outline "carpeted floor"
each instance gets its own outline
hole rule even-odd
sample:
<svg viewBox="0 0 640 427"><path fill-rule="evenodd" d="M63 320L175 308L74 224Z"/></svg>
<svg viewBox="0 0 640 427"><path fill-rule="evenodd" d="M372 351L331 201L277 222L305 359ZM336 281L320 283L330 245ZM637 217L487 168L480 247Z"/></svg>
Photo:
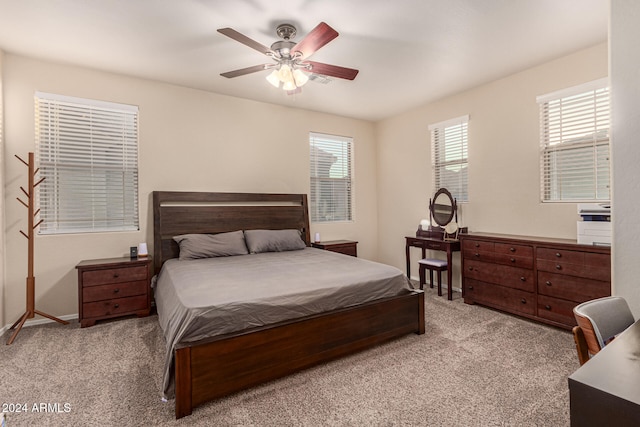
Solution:
<svg viewBox="0 0 640 427"><path fill-rule="evenodd" d="M14 404L27 411L7 413L6 426L174 426L397 426L569 426L569 401L567 378L579 366L571 333L483 308L464 304L458 294L451 302L429 290L426 294L426 334L407 336L370 350L298 373L292 376L257 387L197 408L191 416L175 421L173 401L162 403L160 396L164 341L155 316L99 323L91 328L80 329L77 322L67 326L51 324L24 328L12 346L6 346L7 332L0 346L0 404Z"/></svg>

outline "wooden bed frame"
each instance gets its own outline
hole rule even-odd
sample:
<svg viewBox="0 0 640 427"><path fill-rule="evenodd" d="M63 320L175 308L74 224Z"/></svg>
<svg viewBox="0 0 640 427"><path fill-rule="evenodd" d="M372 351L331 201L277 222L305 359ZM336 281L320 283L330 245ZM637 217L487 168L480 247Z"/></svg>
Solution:
<svg viewBox="0 0 640 427"><path fill-rule="evenodd" d="M378 300L370 303L216 337L193 343L177 344L175 351L175 384L176 390L175 413L177 419L191 414L194 407L217 398L260 384L327 361L359 351L410 333L425 334L423 291L414 291L405 295ZM305 194L217 193L193 192L167 192L153 191L154 232L154 266L156 275L166 260L178 257L180 247L172 240L175 235L193 233L216 233L252 229L299 229L308 246L310 241L307 199Z"/></svg>

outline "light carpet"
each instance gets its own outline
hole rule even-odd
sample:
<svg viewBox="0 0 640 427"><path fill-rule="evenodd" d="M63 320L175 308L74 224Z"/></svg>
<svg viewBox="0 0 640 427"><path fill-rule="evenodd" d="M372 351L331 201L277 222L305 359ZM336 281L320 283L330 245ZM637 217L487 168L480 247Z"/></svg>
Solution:
<svg viewBox="0 0 640 427"><path fill-rule="evenodd" d="M9 335L5 332L0 349L0 404L13 404L13 412L7 414L6 427L31 426L328 426L569 426L569 400L567 377L579 367L572 337L568 332L481 307L464 304L458 293L452 302L428 289L425 295L426 335L412 334L381 346L274 381L198 407L190 417L174 420L174 401L165 403L160 400L164 341L156 316L100 322L94 327L81 329L77 322L67 325L49 324L24 328L12 346L4 345ZM18 405L27 411L16 412Z"/></svg>

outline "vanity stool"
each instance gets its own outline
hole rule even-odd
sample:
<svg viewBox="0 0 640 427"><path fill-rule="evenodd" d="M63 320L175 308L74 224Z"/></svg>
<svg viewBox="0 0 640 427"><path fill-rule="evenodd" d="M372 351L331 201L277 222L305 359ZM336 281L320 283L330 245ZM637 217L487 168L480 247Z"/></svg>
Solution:
<svg viewBox="0 0 640 427"><path fill-rule="evenodd" d="M430 279L430 287L433 288L433 272L436 271L437 273L437 280L438 296L442 296L441 277L441 271L447 271L448 267L448 264L446 260L443 260L426 258L419 261L419 271L420 289L422 290L425 283L425 277L426 269L430 270L429 271ZM452 286L449 283L448 286Z"/></svg>

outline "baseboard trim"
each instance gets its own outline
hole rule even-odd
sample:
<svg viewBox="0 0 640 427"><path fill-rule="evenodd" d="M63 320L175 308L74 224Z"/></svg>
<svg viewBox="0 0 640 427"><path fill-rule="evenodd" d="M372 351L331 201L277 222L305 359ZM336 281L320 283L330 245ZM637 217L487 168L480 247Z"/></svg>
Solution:
<svg viewBox="0 0 640 427"><path fill-rule="evenodd" d="M28 320L24 323L23 327L27 327L50 323L56 323L52 320L47 318L33 318L35 319ZM69 321L78 319L78 313L74 314L59 316L55 316L62 320ZM8 324L0 329L0 336L4 334L10 328L12 324Z"/></svg>

